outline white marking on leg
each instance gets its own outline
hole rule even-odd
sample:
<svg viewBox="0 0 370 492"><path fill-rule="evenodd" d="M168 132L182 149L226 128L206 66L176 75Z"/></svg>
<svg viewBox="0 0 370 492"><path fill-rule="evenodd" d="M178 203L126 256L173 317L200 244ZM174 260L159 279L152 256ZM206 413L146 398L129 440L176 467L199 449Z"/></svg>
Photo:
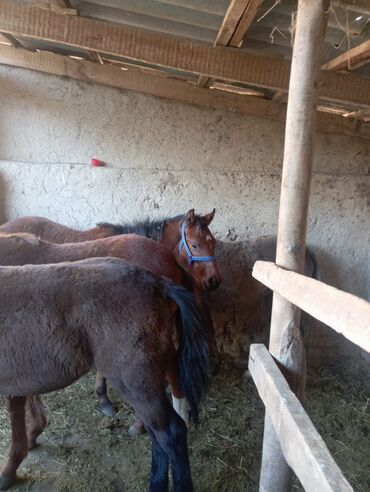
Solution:
<svg viewBox="0 0 370 492"><path fill-rule="evenodd" d="M173 404L173 408L184 421L187 427L189 426L189 407L186 398L183 398L179 399L172 395Z"/></svg>

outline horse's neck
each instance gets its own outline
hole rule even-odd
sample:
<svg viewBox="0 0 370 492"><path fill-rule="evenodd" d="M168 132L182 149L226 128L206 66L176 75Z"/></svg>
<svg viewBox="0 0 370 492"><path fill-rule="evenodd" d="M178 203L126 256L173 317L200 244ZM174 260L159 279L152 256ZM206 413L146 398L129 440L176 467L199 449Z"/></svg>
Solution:
<svg viewBox="0 0 370 492"><path fill-rule="evenodd" d="M165 245L172 250L176 247L179 242L181 238L181 222L179 219L178 221L170 222L166 223L161 237L160 242Z"/></svg>

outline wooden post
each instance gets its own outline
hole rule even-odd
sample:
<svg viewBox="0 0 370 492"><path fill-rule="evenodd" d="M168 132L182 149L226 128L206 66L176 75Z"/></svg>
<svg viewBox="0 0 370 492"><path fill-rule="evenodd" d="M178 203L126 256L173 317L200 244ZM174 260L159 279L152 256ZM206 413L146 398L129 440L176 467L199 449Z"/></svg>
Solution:
<svg viewBox="0 0 370 492"><path fill-rule="evenodd" d="M307 217L313 154L317 99L324 38L326 29L329 0L299 0L290 78L285 137L284 156L279 215L276 263L283 268L303 273ZM303 398L305 377L305 358L303 342L300 330L300 310L278 294L274 294L272 312L269 351L288 370L290 386L299 398ZM260 484L260 492L284 492L288 490L291 476L291 471L285 460L277 436L266 413Z"/></svg>

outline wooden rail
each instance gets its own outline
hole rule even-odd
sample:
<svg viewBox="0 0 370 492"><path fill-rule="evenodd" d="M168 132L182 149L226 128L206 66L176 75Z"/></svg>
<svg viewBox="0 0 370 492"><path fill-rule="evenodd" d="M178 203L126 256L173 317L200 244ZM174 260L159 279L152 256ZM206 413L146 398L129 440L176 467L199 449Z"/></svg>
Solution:
<svg viewBox="0 0 370 492"><path fill-rule="evenodd" d="M370 352L370 303L349 293L344 292L317 280L280 268L273 263L261 261L257 261L254 266L252 276L312 316L329 326L342 335L365 350Z"/></svg>
<svg viewBox="0 0 370 492"><path fill-rule="evenodd" d="M290 389L286 381L265 346L261 344L255 344L250 347L249 369L260 396L266 407L266 411L273 426L280 443L282 451L287 462L294 471L307 492L345 492L353 490L332 457L324 442L306 413L298 399Z"/></svg>

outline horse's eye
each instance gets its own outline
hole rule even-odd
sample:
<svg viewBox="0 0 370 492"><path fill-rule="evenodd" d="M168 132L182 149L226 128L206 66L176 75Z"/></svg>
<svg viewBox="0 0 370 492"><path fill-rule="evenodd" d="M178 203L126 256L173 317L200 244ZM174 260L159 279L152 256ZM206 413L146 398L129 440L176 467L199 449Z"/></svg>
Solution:
<svg viewBox="0 0 370 492"><path fill-rule="evenodd" d="M197 249L198 247L196 244L192 244L192 247L193 249Z"/></svg>

